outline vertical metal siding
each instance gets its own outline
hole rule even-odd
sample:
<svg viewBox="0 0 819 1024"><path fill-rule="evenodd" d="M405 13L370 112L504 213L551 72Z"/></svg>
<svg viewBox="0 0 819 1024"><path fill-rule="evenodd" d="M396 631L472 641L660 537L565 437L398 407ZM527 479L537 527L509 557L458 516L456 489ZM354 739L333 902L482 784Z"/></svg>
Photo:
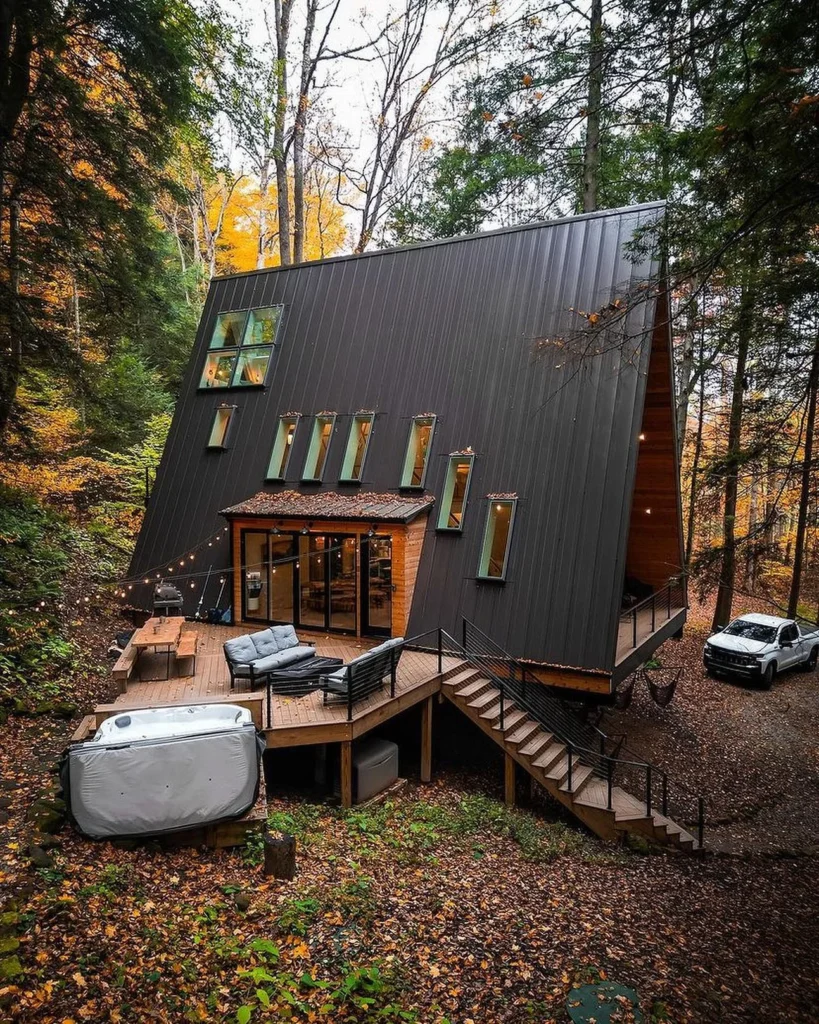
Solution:
<svg viewBox="0 0 819 1024"><path fill-rule="evenodd" d="M212 284L167 445L132 564L134 574L189 549L224 525L216 512L263 489L352 490L338 479L352 414L364 408L376 412L361 489L397 492L411 417L419 413L437 414L426 490L442 495L448 452L471 445L476 455L462 534L435 533L436 509L430 515L409 627L414 632L441 625L454 632L465 613L516 655L549 663L611 669L624 561L654 302L642 302L625 320L638 355L610 352L578 363L561 347L535 348L536 339L566 336L580 321L573 309L594 310L658 275L656 258L633 259L623 249L639 224L662 215L662 203L643 207L218 280ZM216 312L281 303L285 307L274 364L265 390L196 390ZM519 501L505 585L475 581L489 493L517 492ZM314 415L326 409L338 413L322 484L300 485ZM266 484L264 479L279 415L288 412L302 413L284 484ZM238 406L227 452L204 450L214 411L221 402ZM224 543L213 562L227 567L230 555Z"/></svg>

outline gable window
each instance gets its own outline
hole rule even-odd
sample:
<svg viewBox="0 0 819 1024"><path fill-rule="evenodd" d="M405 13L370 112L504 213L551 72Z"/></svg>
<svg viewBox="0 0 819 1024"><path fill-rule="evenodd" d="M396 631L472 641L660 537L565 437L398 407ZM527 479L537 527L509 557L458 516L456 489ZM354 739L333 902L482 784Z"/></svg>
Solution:
<svg viewBox="0 0 819 1024"><path fill-rule="evenodd" d="M335 420L334 414L316 416L303 474L302 479L306 481L321 481Z"/></svg>
<svg viewBox="0 0 819 1024"><path fill-rule="evenodd" d="M229 406L221 407L216 410L209 438L207 447L211 449L224 449L226 445L226 441L230 424L236 407Z"/></svg>
<svg viewBox="0 0 819 1024"><path fill-rule="evenodd" d="M517 501L515 498L507 499L491 498L488 511L478 574L479 579L505 580L506 576L507 564Z"/></svg>
<svg viewBox="0 0 819 1024"><path fill-rule="evenodd" d="M267 473L267 480L283 480L289 461L298 421L298 416L280 416Z"/></svg>
<svg viewBox="0 0 819 1024"><path fill-rule="evenodd" d="M450 455L448 463L447 473L437 526L439 530L461 531L463 527L463 516L465 510L474 456L467 454L465 455Z"/></svg>
<svg viewBox="0 0 819 1024"><path fill-rule="evenodd" d="M435 422L435 416L417 416L412 421L406 454L402 473L401 482L401 487L423 487L426 474L429 454Z"/></svg>
<svg viewBox="0 0 819 1024"><path fill-rule="evenodd" d="M200 383L200 388L263 386L274 349L276 336L282 313L282 306L273 306L260 309L221 313L217 315Z"/></svg>
<svg viewBox="0 0 819 1024"><path fill-rule="evenodd" d="M372 413L360 413L353 417L341 472L340 480L346 482L360 482L362 476L363 466L369 443L374 416Z"/></svg>

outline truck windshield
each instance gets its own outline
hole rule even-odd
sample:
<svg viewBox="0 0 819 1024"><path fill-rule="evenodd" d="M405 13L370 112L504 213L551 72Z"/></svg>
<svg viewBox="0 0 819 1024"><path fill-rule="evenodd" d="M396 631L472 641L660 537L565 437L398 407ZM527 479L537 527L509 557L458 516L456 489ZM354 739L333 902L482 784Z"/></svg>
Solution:
<svg viewBox="0 0 819 1024"><path fill-rule="evenodd" d="M728 625L724 631L727 634L766 643L773 642L776 638L776 628L768 625L738 619Z"/></svg>

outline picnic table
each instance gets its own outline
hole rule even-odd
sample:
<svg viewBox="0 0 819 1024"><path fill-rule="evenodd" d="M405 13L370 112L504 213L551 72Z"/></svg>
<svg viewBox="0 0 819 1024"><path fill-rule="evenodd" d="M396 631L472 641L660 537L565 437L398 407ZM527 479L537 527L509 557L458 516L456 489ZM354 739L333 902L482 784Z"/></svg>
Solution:
<svg viewBox="0 0 819 1024"><path fill-rule="evenodd" d="M137 651L135 668L138 668L141 656L144 651L152 647L156 653L157 648L164 647L167 655L165 680L170 678L170 661L171 653L175 653L181 636L184 619L180 615L171 617L151 618L139 629L133 635L130 642ZM142 680L141 670L138 677Z"/></svg>

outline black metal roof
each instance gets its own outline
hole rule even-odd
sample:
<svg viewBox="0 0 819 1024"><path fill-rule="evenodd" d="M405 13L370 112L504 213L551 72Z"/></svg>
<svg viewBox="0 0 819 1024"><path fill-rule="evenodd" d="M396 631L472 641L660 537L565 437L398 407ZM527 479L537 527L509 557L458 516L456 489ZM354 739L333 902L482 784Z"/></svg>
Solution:
<svg viewBox="0 0 819 1024"><path fill-rule="evenodd" d="M411 417L424 413L437 414L425 490L441 498L449 452L473 449L475 461L462 534L438 533L430 515L408 628L412 634L440 625L454 633L463 613L515 655L558 665L607 670L613 665L637 448L660 262L656 250L631 245L635 232L662 217L663 203L636 207L213 280L132 567L134 576L185 551L220 528L219 512L257 492L393 492L397 500ZM264 389L197 390L202 364L217 312L283 304L275 364ZM476 580L489 494L517 493L518 505L505 585ZM360 409L376 412L361 486L338 483L351 416ZM313 416L330 408L337 413L322 483L300 483ZM279 414L301 412L285 483L264 482ZM215 408L226 401L237 408L226 451L206 450ZM215 567L229 564L228 546L223 543Z"/></svg>

